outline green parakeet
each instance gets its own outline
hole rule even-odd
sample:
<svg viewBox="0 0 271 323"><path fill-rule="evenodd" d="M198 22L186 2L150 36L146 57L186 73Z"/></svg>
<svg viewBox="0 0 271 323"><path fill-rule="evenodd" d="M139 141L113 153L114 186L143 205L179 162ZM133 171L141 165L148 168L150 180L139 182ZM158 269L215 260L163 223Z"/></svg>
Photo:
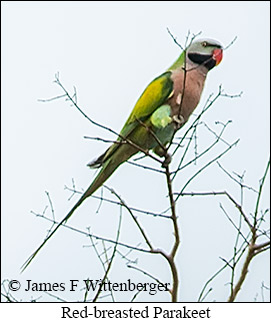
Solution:
<svg viewBox="0 0 271 323"><path fill-rule="evenodd" d="M223 54L222 46L217 41L206 39L193 42L189 47L184 50L176 61L168 69L168 70L153 80L144 91L136 103L131 113L122 129L116 142L102 155L88 165L94 168L101 167L101 170L85 192L66 216L56 227L34 253L30 257L24 265L24 270L44 245L52 236L61 225L67 221L78 207L85 199L93 194L112 174L121 164L137 153L142 150L152 150L156 153L161 156L163 152L160 144L165 145L171 141L177 129L183 126L187 121L199 102L207 74L210 70L221 62Z"/></svg>

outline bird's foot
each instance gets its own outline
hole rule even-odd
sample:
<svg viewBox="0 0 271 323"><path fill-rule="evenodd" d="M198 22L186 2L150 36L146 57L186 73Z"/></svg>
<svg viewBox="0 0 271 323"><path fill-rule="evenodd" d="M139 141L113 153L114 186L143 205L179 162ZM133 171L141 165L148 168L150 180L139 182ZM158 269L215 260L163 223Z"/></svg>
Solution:
<svg viewBox="0 0 271 323"><path fill-rule="evenodd" d="M168 166L171 162L172 159L170 154L168 153L167 152L164 156L165 159L164 160L162 164L163 169L164 168L168 167Z"/></svg>
<svg viewBox="0 0 271 323"><path fill-rule="evenodd" d="M174 115L172 118L172 119L174 123L175 129L177 130L181 128L185 122L184 117L181 115Z"/></svg>

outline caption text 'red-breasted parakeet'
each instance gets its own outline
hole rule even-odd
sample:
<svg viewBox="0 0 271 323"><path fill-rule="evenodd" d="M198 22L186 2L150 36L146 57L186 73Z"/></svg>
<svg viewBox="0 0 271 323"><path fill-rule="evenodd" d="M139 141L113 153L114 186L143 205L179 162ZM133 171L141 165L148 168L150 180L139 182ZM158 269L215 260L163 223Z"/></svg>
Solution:
<svg viewBox="0 0 271 323"><path fill-rule="evenodd" d="M23 270L27 267L39 251L52 236L60 226L66 222L81 203L98 189L120 165L138 152L152 150L162 157L161 144L166 145L170 143L176 131L184 125L187 121L199 102L207 74L210 70L221 62L223 53L222 47L217 41L205 39L196 41L191 44L186 48L175 62L167 71L156 78L150 83L140 97L122 129L117 140L107 151L87 166L95 168L101 167L100 171L89 187L66 216L49 235L35 252L30 257L25 264Z"/></svg>

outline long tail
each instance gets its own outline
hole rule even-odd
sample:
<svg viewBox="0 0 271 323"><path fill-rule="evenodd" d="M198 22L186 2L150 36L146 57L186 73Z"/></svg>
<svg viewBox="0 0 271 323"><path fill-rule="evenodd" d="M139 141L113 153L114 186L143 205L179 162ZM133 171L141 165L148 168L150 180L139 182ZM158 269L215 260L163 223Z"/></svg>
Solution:
<svg viewBox="0 0 271 323"><path fill-rule="evenodd" d="M110 159L108 161L107 160L98 174L89 187L69 212L58 224L55 228L43 242L36 250L26 261L22 266L22 272L26 269L38 253L42 248L59 228L61 226L69 219L74 212L81 204L85 199L93 194L97 189L103 185L103 184L123 161L114 162L114 160Z"/></svg>

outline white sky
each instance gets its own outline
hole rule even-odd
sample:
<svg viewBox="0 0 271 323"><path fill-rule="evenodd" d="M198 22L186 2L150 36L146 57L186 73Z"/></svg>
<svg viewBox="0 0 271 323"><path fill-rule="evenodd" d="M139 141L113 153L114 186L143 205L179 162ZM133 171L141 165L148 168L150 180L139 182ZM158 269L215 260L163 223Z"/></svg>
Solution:
<svg viewBox="0 0 271 323"><path fill-rule="evenodd" d="M59 72L61 81L71 92L76 86L79 105L92 119L117 131L121 129L137 99L148 83L172 64L181 52L167 32L167 27L183 44L189 29L193 34L202 31L201 37L217 39L225 46L237 36L237 41L225 52L223 62L209 74L198 111L202 108L210 93L217 93L220 83L228 94L244 93L241 98L234 99L220 98L202 119L215 129L215 121L234 121L226 130L224 138L231 143L240 138L240 143L221 160L221 164L230 172L241 174L246 171L245 184L257 188L269 158L269 48L270 44L269 21L269 2L161 2L2 2L2 279L18 279L24 286L27 279L37 282L67 282L71 279L102 279L102 268L92 248L83 248L91 243L86 237L66 229L60 229L24 273L20 274L20 266L44 239L50 223L33 215L30 210L41 214L48 202L45 190L50 193L57 221L62 219L78 198L68 201L70 194L63 185L72 186L72 177L78 190L86 188L94 177L95 172L88 169L86 164L106 149L106 144L85 139L84 136L96 136L114 140L111 134L91 125L78 111L63 100L41 103L38 99L50 98L63 93L53 82L55 73ZM224 198L194 198L183 198L177 206L182 244L177 255L180 280L179 301L196 301L205 282L223 263L219 257L231 258L236 233L219 206L221 202L233 220L238 222L238 214ZM121 166L107 183L119 193L128 205L157 212L166 208L168 204L165 177L126 164ZM114 239L118 222L119 208L104 203L97 215L98 201L90 197L67 223L84 231L89 225L94 234ZM261 284L269 285L269 251L254 260L238 301L261 301ZM186 191L228 191L240 202L240 189L214 164L190 186ZM169 221L140 215L138 217L155 246L169 251L172 241L172 229ZM128 257L138 261L138 266L165 282L172 282L168 266L161 257L133 252ZM126 261L118 257L112 268L111 281L122 282L129 278L138 282L150 282L149 278L134 270L126 268ZM226 301L229 292L230 270L223 273L211 286L213 291L206 300ZM135 245L143 240L125 210L120 241ZM41 301L56 300L42 293L27 292L22 289L13 295L25 302L42 295ZM53 294L70 301L83 299L84 291L60 292ZM249 214L255 208L255 196L246 190L243 209ZM167 292L154 296L141 294L137 301L170 301ZM183 173L173 185L176 192L192 173ZM269 190L266 185L262 200L262 210L269 207ZM116 298L120 301L128 301L132 298L123 293ZM199 145L205 147L205 138L199 138ZM209 159L226 147L221 145ZM198 163L191 171L196 172L203 164ZM265 292L265 302L269 293Z"/></svg>

